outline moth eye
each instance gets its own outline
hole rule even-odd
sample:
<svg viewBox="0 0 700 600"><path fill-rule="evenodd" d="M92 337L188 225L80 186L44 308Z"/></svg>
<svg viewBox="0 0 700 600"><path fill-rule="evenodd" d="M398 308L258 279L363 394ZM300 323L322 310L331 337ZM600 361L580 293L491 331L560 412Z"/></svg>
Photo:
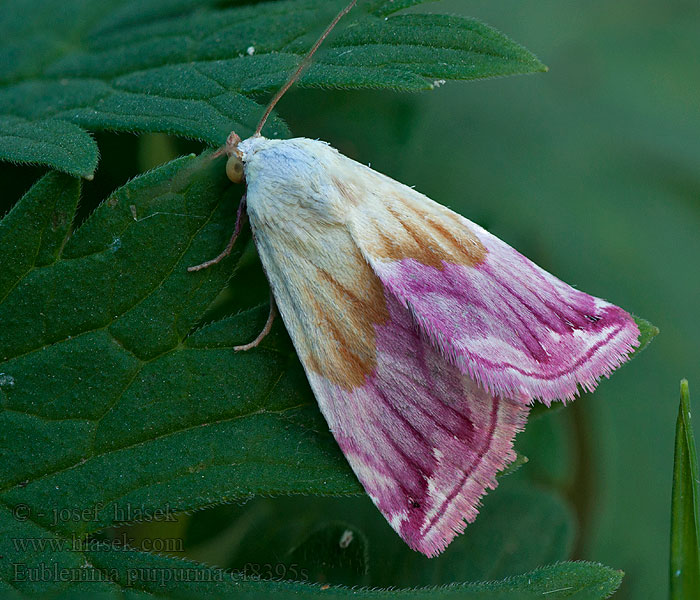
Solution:
<svg viewBox="0 0 700 600"><path fill-rule="evenodd" d="M243 180L244 174L243 164L240 158L235 155L231 155L228 159L226 166L226 172L227 176L231 181L235 183L239 183Z"/></svg>

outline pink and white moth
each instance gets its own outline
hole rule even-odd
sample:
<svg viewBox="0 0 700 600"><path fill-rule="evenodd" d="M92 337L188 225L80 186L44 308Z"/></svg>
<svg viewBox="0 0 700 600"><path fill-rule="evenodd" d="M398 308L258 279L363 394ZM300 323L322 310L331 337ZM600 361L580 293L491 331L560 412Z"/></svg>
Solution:
<svg viewBox="0 0 700 600"><path fill-rule="evenodd" d="M531 403L573 399L581 388L590 391L624 361L638 343L639 329L625 310L570 287L479 226L412 189L340 154L325 142L303 138L284 140L261 137L261 128L277 101L298 77L330 30L356 4L354 0L337 16L284 87L274 97L253 136L243 141L233 132L217 155L228 154L227 172L232 180L248 186L240 205L234 234L222 255L189 270L200 270L229 254L247 212L254 239L272 291L270 317L258 339L237 349L254 348L270 329L277 305L324 417L355 474L391 526L410 547L430 557L437 555L477 516L480 497L497 486L496 474L514 460L513 439L524 426Z"/></svg>

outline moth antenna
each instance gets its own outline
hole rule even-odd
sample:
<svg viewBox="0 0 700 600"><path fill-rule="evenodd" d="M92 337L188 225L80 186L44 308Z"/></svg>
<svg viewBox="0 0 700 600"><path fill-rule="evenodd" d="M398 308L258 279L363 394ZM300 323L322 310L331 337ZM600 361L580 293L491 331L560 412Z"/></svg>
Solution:
<svg viewBox="0 0 700 600"><path fill-rule="evenodd" d="M268 105L257 127L254 135L259 136L261 131L272 111L282 97L300 76L309 65L313 56L326 38L338 23L356 4L358 0L353 0L342 10L341 10L318 39L314 45L288 80L279 90L272 99Z"/></svg>

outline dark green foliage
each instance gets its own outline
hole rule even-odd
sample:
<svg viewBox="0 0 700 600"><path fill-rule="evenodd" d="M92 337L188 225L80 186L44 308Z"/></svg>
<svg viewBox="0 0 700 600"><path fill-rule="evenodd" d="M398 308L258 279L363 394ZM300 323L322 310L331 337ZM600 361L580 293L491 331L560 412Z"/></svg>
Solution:
<svg viewBox="0 0 700 600"><path fill-rule="evenodd" d="M213 146L222 145L231 129L246 137L262 114L261 94L275 90L287 79L322 29L345 2L322 0L286 0L239 7L222 7L216 2L130 2L123 0L88 3L77 0L21 0L0 6L0 159L43 164L74 175L89 177L97 165L98 150L84 129L169 133L200 139ZM493 29L471 19L434 15L393 15L412 2L363 2L342 22L299 84L343 88L431 89L433 79L472 79L544 70L543 66L532 54ZM270 137L289 134L285 124L272 117L265 131Z"/></svg>

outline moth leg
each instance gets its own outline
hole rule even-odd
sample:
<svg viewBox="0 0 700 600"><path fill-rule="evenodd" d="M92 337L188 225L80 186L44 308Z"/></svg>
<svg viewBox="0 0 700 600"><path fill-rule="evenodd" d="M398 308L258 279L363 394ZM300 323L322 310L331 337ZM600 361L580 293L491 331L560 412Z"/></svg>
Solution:
<svg viewBox="0 0 700 600"><path fill-rule="evenodd" d="M241 230L247 214L246 211L246 196L244 193L239 204L234 231L225 249L215 258L207 261L195 266L191 266L186 269L190 272L202 270L218 263L230 254L237 238Z"/></svg>
<svg viewBox="0 0 700 600"><path fill-rule="evenodd" d="M272 292L270 295L270 308L267 321L263 329L253 342L247 344L233 347L235 351L245 351L253 348L259 345L261 341L265 338L270 331L277 312L276 305Z"/></svg>

